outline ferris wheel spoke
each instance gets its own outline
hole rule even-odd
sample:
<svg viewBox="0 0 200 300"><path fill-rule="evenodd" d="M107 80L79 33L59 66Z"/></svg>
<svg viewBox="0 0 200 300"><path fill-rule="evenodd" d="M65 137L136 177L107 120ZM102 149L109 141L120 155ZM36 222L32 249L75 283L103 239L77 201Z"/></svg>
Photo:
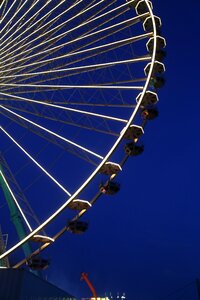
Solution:
<svg viewBox="0 0 200 300"><path fill-rule="evenodd" d="M31 108L24 108L24 105L19 106L21 105L18 104L17 106L6 104L3 105L8 108L13 109L20 112L24 112L28 114L46 119L48 119L60 123L68 125L75 127L78 127L84 129L89 130L93 132L102 133L108 135L118 136L118 133L114 131L107 127L104 129L99 128L90 122L90 126L83 123L80 123L80 121L74 120L67 115L65 115L62 117L57 117L55 113L55 115L47 109L43 110L36 109L36 107L32 108L32 111ZM127 106L129 109L130 107L133 108L131 106ZM124 107L122 106L116 106L119 107ZM66 116L66 118L64 117L65 116Z"/></svg>
<svg viewBox="0 0 200 300"><path fill-rule="evenodd" d="M0 44L1 46L6 43L6 47L7 47L12 43L13 43L21 37L21 35L24 35L26 31L31 29L35 24L35 23L31 23L35 20L36 17L37 19L38 14L42 12L42 10L52 2L52 0L49 0L37 11L30 17L28 19L26 22L21 22L19 27L11 34L9 35L7 39L3 39L5 40ZM18 31L22 30L28 23L28 27L19 34L13 39L11 38L18 33ZM60 2L58 6L60 6L62 3L66 1L67 0L64 0ZM48 14L48 15L51 14L51 9L49 13ZM39 20L37 20L36 23L38 23L39 23ZM42 19L45 19L45 17L44 15ZM8 32L6 32L5 36L6 36ZM11 39L11 40L9 43L8 41Z"/></svg>
<svg viewBox="0 0 200 300"><path fill-rule="evenodd" d="M41 44L38 44L30 49L33 51L36 48L47 43L49 44L50 42L55 41L57 42L58 40L58 38L62 38L63 34L65 35L70 33L79 28L86 25L92 21L93 21L100 18L98 17L101 17L105 15L105 14L102 15L92 19L89 19L89 21L83 23L70 30L66 31L60 35L53 38L49 40L49 39L46 41L43 39ZM71 44L75 41L79 41L82 39L84 39L92 36L95 34L105 31L107 29L102 29L104 30L98 31L97 32L87 35L83 34L83 36L81 36L73 40L66 43L65 42L65 46ZM61 45L58 45L56 49L60 49ZM114 9L109 12L112 12L116 10L117 9ZM137 21L139 21L139 17L136 17ZM31 43L35 41L36 40L33 40L28 43ZM55 46L54 48L50 50L52 51L55 50ZM9 48L9 56L11 55L10 50ZM20 46L17 50L19 51L20 50ZM43 35L38 36L41 38L42 36ZM92 29L89 29L89 33L91 30ZM26 50L25 52L29 51L30 50ZM49 32L48 30L48 34L49 36ZM114 18L112 17L111 17L112 19ZM103 20L102 23L104 23ZM108 21L111 19L107 20ZM68 19L67 22L69 21ZM109 28L110 29L112 26ZM122 6L124 6L123 4Z"/></svg>
<svg viewBox="0 0 200 300"><path fill-rule="evenodd" d="M127 123L128 120L123 119L110 116L101 114L94 113L89 111L80 110L67 107L53 104L51 103L39 101L31 99L20 97L12 95L4 94L6 96L9 96L13 98L13 97L18 99L21 100L31 103L33 103L49 107L54 108L60 109L62 110L69 111L73 113L78 113L89 116L97 117L110 120L113 121L121 122L123 123ZM0 92L0 95L3 95L3 93Z"/></svg>
<svg viewBox="0 0 200 300"><path fill-rule="evenodd" d="M18 83L23 81L23 83L25 79L34 79L34 77L39 73L20 74L16 76L17 75L9 75L12 74L12 70L7 71L6 69L6 71L2 71L3 74L5 72L4 76L0 77L1 80L0 81L2 83L4 82L9 83L13 82ZM58 70L60 69L52 68L51 71L52 72L47 74L47 75L51 74L51 77L47 79L44 75L43 78L44 79L34 80L35 85L36 84L41 83L51 80L51 81L60 79L74 75L80 74L76 72L70 75L69 74L67 75L63 72L66 70L62 69L59 73L59 76L56 72L60 71ZM139 82L143 81L147 78L136 78L132 79L122 81L118 80L114 80L114 84L128 83ZM146 56L142 58L141 59L147 61L150 59ZM94 70L92 69L91 68L90 72L98 70L96 68ZM84 59L78 59L80 60L76 60L75 62L81 61ZM61 66L58 67L63 67L67 65L65 64L64 64ZM21 70L19 71L22 71L24 67L20 67ZM140 61L140 59L141 58L138 58L136 59ZM70 63L66 64L68 65L72 64ZM52 77L52 74L56 74L54 75ZM37 67L33 68L36 69L37 69ZM109 84L109 82L105 83L108 84ZM32 68L31 72L33 70Z"/></svg>
<svg viewBox="0 0 200 300"><path fill-rule="evenodd" d="M62 140L67 143L72 145L88 153L100 159L102 159L104 158L100 155L78 144L58 134L53 131L50 130L45 127L38 124L22 116L7 108L1 105L0 104L0 108L10 113L16 117L21 119L38 128L50 134L51 135L55 136L57 138Z"/></svg>
<svg viewBox="0 0 200 300"><path fill-rule="evenodd" d="M2 91L6 91L12 89L9 87L19 87L21 86L26 87L24 86L29 87L29 89L22 91L24 92L28 91L29 92L34 91L32 92L38 92L43 89L43 91L46 91L54 89L56 90L60 89L79 88L86 88L84 89L91 88L100 88L104 89L104 87L110 88L117 89L130 89L139 90L143 87L137 85L137 86L133 84L137 84L142 83L147 79L145 78L138 78L123 80L124 81L118 80L114 80L114 78L112 82L98 82L96 86L90 86L89 82L87 86L76 85L78 86L70 85L62 85L57 83L57 88L53 88L56 86L55 84L51 84L46 85L40 83L46 83L47 79L46 78L42 80L36 81L31 81L35 84L19 84L25 82L25 79L33 79L32 76L25 77L21 76L16 80L15 81L13 77L9 77L10 80L2 81L0 82L0 86L2 86ZM63 74L63 75L52 77L48 80L50 81L54 81L59 79L66 78L69 80L70 77L84 73L87 73L88 76L89 72L95 71L92 68L91 70L79 72L74 72L74 73L67 76ZM19 91L13 92L13 94L20 93L21 93L19 89ZM103 69L105 69L100 67L98 70ZM125 84L122 87L121 84ZM32 88L36 89L32 90ZM131 84L130 86L128 85Z"/></svg>
<svg viewBox="0 0 200 300"><path fill-rule="evenodd" d="M14 175L11 170L3 154L1 152L0 157L0 164L3 170L3 173L14 195L15 195L19 202L25 215L27 215L32 218L33 221L34 219L35 224L40 225L40 223L36 215L31 206L27 200L21 188L16 180Z"/></svg>
<svg viewBox="0 0 200 300"><path fill-rule="evenodd" d="M14 23L14 25L8 30L6 32L3 36L2 34L2 39L1 46L5 44L6 44L2 49L6 48L4 47L9 47L10 43L16 41L21 35L21 34L18 34L16 38L13 41L13 39L9 42L10 39L20 30L27 24L28 24L28 29L30 25L31 26L33 21L37 18L39 13L48 5L50 4L52 0L48 0L43 6L43 7L38 10L31 16L29 14L31 10L35 7L38 2L39 4L39 0L36 0L31 3L31 5L26 9L22 9L26 12L19 18L18 16L16 19L14 19L16 16L27 2L26 0L20 8L20 4L19 3L18 8L15 13L14 15L13 13L11 20L9 20L9 23ZM26 22L23 21L25 20L28 13L29 15ZM9 36L5 39L3 39L4 38L9 34ZM15 31L11 33L9 32L13 30ZM15 27L18 25L18 26L16 29ZM21 33L24 34L24 31ZM3 31L4 27L2 30Z"/></svg>
<svg viewBox="0 0 200 300"><path fill-rule="evenodd" d="M7 11L3 16L1 19L1 24L3 22L6 17L12 9L15 4L16 4L17 0L13 0L12 4ZM8 0L6 3L7 5ZM4 3L3 1L2 4Z"/></svg>
<svg viewBox="0 0 200 300"><path fill-rule="evenodd" d="M113 31L113 29L122 25L123 25L122 29L119 29L121 30L125 28L133 25L139 22L139 16L137 16L130 19L117 23L97 31L96 30L96 29L100 27L109 21L110 21L110 19L100 22L100 24L94 28L91 27L82 35L74 39L68 43L59 44L59 46L56 48L60 47L62 47L71 44L71 43L81 39L81 40L98 34L112 29L112 30L111 34L115 33L119 30L116 31ZM16 50L17 51L22 48L20 47L19 47L13 52L11 51L12 47L17 46L17 43L15 46L15 44L9 48L8 51L9 58L6 60L4 55L3 57L6 62L11 57L13 57L12 53L13 54ZM57 42L57 37L59 36L55 36L50 42L48 38L42 40L44 43L44 41L48 42L48 44L47 48L55 43L54 40ZM145 18L148 14L147 12L140 17L144 17ZM48 49L48 51L52 51L57 47ZM70 33L74 31L76 28L76 27L72 29L71 29ZM32 48L28 50L27 49L27 53L29 51L35 50ZM87 34L92 31L95 29L95 31L90 34ZM19 57L21 54L21 52L24 53L24 52L20 51L20 52L18 55ZM115 16L115 18L119 16L121 13L120 14ZM22 40L21 39L20 44L24 41ZM1 54L4 54L3 50L2 52L1 50ZM48 33L48 37L50 36L49 31ZM41 52L37 52L39 56L40 53ZM41 46L41 44L36 45L39 46ZM17 58L17 54L16 56L13 56ZM40 35L37 37L41 37ZM107 36L108 35L104 36L107 37Z"/></svg>
<svg viewBox="0 0 200 300"><path fill-rule="evenodd" d="M92 165L97 166L97 163L94 159L93 161L94 155L92 158L88 153L84 151L78 151L76 150L80 150L68 144L66 148L66 143L59 139L56 139L54 136L45 134L44 132L38 130L37 127L32 127L28 126L28 124L24 122L20 119L18 118L14 118L9 114L8 114L5 112L1 113L6 117L12 120L12 122L14 122L18 124L22 127L26 129L36 135L42 138L52 144L53 144L63 150L83 160Z"/></svg>
<svg viewBox="0 0 200 300"><path fill-rule="evenodd" d="M2 127L0 127L0 128L13 143L28 157L29 157L29 159L40 168L54 183L69 196L71 196L71 195L68 190L65 189L51 174L40 164L21 146L6 130Z"/></svg>
<svg viewBox="0 0 200 300"><path fill-rule="evenodd" d="M12 16L8 21L4 27L0 30L0 34L2 34L2 33L8 25L12 23L13 20L17 15L23 8L26 4L27 4L28 0L24 0L22 5L20 6L19 4L18 8ZM3 35L1 36L2 40L6 34L10 32L10 30L12 30L22 19L22 18L26 16L27 12L29 12L29 8L24 15L18 19L14 25ZM33 2L30 9L35 6L35 4L40 0L35 0L37 1Z"/></svg>
<svg viewBox="0 0 200 300"><path fill-rule="evenodd" d="M108 82L106 83L107 85L112 84L118 84L125 83L123 84L131 83L142 82L146 80L146 78L133 78L135 79L120 80L112 79L115 81L111 82ZM15 83L20 83L18 82L24 81L25 78L23 78L22 73L20 78L16 79L14 76L8 74L12 74L10 70L10 72L6 72L6 73L1 81L1 82L5 82L5 79L7 83L12 83L14 79ZM58 72L60 73L50 77L51 81L66 77L66 75L62 72ZM35 85L36 84L46 82L47 79L45 77L42 79L38 80L34 80ZM33 83L34 75L29 75L29 79L31 78ZM62 65L58 67L60 67L72 64L70 63L66 64L66 63ZM55 73L57 69L55 67L50 69L53 71L54 69ZM79 59L74 62L82 61L84 59ZM148 60L148 56L146 56L142 58L144 58ZM78 73L73 73L73 75L76 75ZM128 72L130 75L131 77L131 75L128 69ZM6 77L10 76L9 79ZM99 83L100 85L104 83ZM136 58L139 59L141 58ZM24 67L19 67L22 68ZM38 68L33 68L36 69ZM68 77L69 79L69 74ZM127 67L128 68L128 64ZM88 73L89 75L89 72ZM26 77L26 74L25 75ZM48 79L49 81L49 78Z"/></svg>
<svg viewBox="0 0 200 300"><path fill-rule="evenodd" d="M27 87L30 89L22 91L25 92L35 92L34 88L36 88L38 92L39 91L61 90L68 89L100 89L105 90L109 89L118 90L136 90L140 91L143 90L143 86L135 86L129 85L131 86L125 85L127 86L109 85L52 85L48 84L44 85L24 84L19 84L9 83L11 84L4 83L0 83L0 87L11 88L11 87L20 89L21 88Z"/></svg>
<svg viewBox="0 0 200 300"><path fill-rule="evenodd" d="M49 50L51 54L53 53L58 49L59 49L65 45L65 46L70 44L74 41L69 41L71 42L68 42L64 44L62 44L56 47L48 49L47 51L49 52ZM39 52L38 54L37 52L36 61L40 60L39 56ZM6 60L4 60L4 64L3 68L5 68L5 64ZM105 38L103 37L105 36L100 36L102 37L100 39ZM29 58L32 58L36 55L34 55ZM97 38L96 41L99 40L99 38ZM86 45L89 45L91 44L91 42L88 44ZM10 50L9 52L9 58L10 56ZM25 58L25 62L27 59L28 58ZM91 31L91 30L92 29L88 30ZM78 49L80 48L79 46ZM46 56L45 54L44 57ZM73 51L74 53L74 50Z"/></svg>
<svg viewBox="0 0 200 300"><path fill-rule="evenodd" d="M6 13L6 10L8 6L8 0L2 0L1 4L0 5L0 9L2 9L1 13L1 17L0 24L1 24L3 20L5 17L4 17ZM3 5L3 10L2 8Z"/></svg>
<svg viewBox="0 0 200 300"><path fill-rule="evenodd" d="M37 44L36 46L32 47L31 48L32 51L42 45L46 43L48 43L52 40L56 40L56 41L66 35L69 34L69 31L65 31L65 32L51 39L46 40L45 38L46 36L48 37L55 33L56 32L61 28L65 26L66 26L66 24L70 22L79 16L83 13L87 12L88 10L92 9L102 3L104 0L99 1L99 2L92 6L87 6L87 8L79 12L72 17L64 21L60 24L50 30L46 31L47 26L49 25L51 26L54 22L55 21L65 13L66 15L66 13L77 5L81 3L84 0L79 0L79 1L75 3L71 6L65 10L59 15L61 16L57 16L53 19L48 22L37 30L24 38L27 39L31 37L32 35L37 33L37 31L41 31L41 30L45 29L45 31L38 35L27 43L26 45L29 45L35 42L39 39L39 41L42 37L42 42ZM21 48L22 47L17 47L18 52ZM84 25L80 25L76 28L79 28L79 26L83 26ZM75 30L75 28L70 31ZM3 46L2 51L4 48ZM23 41L23 40L24 39L20 40Z"/></svg>
<svg viewBox="0 0 200 300"><path fill-rule="evenodd" d="M129 104L109 103L104 102L106 103L101 102L103 103L97 102L99 103L83 102L74 101L76 102L67 101L69 102L59 101L50 101L50 103L52 102L56 105L60 105L77 106L81 106L98 107L108 107L113 108L117 107L126 109L129 108L133 108L136 106L133 104ZM0 100L3 100L3 98L1 99L0 97Z"/></svg>
<svg viewBox="0 0 200 300"><path fill-rule="evenodd" d="M28 37L21 39L22 34L18 34L13 40L12 38L8 37L6 45L3 47L1 48L5 50L3 51L1 51L1 58L2 58L6 61L12 60L13 58L17 57L17 55L18 53L20 57L21 56L20 54L27 50L26 56L27 55L32 51L30 47L29 49L29 45L25 44L28 39ZM48 17L47 15L46 19L44 19L41 21L39 23L36 28L36 29L40 27L45 22ZM34 19L29 24L29 25L28 29L29 29L34 21ZM16 45L20 45L20 49L23 49L23 51L18 51L19 46ZM12 52L11 49L14 48L14 49ZM24 32L28 30L26 30L24 30ZM35 20L37 17L36 15ZM17 52L16 54L14 53ZM7 59L5 58L8 57ZM48 31L48 28L47 29Z"/></svg>
<svg viewBox="0 0 200 300"><path fill-rule="evenodd" d="M81 74L87 72L91 72L95 71L99 69L105 69L109 67L115 67L119 65L126 64L131 64L141 62L145 62L151 60L151 58L150 56L146 56L144 57L143 57L131 59L120 61L114 61L110 62L91 65L80 66L62 69L56 70L50 70L37 72L33 73L29 73L10 75L6 76L6 78L11 78L15 77L16 78L25 77L29 78L29 76L47 75L52 74L63 72L64 72L68 73L66 75L67 77L76 75ZM1 75L0 79L4 79L3 75L2 77ZM76 71L71 73L70 72L70 71Z"/></svg>
<svg viewBox="0 0 200 300"><path fill-rule="evenodd" d="M127 45L140 41L149 37L151 37L149 33L145 34L144 34L124 39L119 40L114 42L107 43L100 46L96 46L91 48L87 48L83 50L79 51L74 51L74 50L70 53L59 55L55 57L49 58L45 60L40 60L39 55L41 53L36 53L28 57L25 56L25 57L19 60L14 61L10 63L6 64L6 61L4 61L4 64L0 69L4 69L9 67L10 66L15 65L17 66L1 72L9 72L13 71L20 70L20 71L28 67L36 66L36 68L41 67L47 65L47 67L50 62L55 62L59 60L73 57L79 55L83 55L88 53L95 52L84 57L84 56L73 61L71 60L67 62L63 62L62 64L58 66L53 68L58 69L58 67L65 66L79 62L89 58L96 57L94 56L100 55ZM34 62L27 64L18 66L18 63L26 62L30 59L35 58L36 56L36 60L34 60ZM51 52L55 50L55 48L51 48L46 50L48 52L53 53ZM96 39L97 42L100 39ZM59 48L60 46L61 45L57 46ZM42 54L45 52L41 52Z"/></svg>
<svg viewBox="0 0 200 300"><path fill-rule="evenodd" d="M10 32L11 31L22 21L35 6L40 0L35 0L32 4L28 9L27 8L25 12L21 17L17 17L16 20L17 21L13 23L15 24L11 27L9 29L5 34L1 36L2 40L6 37L5 36L9 34ZM11 24L13 20L21 9L23 8L28 1L28 0L26 2L25 0L23 4L20 8L12 17L10 20L10 22ZM17 27L17 28L14 32L14 33L19 30L17 29L21 27ZM10 34L9 38L11 38L11 35L13 34ZM1 34L2 32L2 31L0 32ZM1 43L0 46L2 45Z"/></svg>
<svg viewBox="0 0 200 300"><path fill-rule="evenodd" d="M115 81L107 83L101 83L97 86L91 85L93 86L69 85L39 85L37 84L33 85L27 84L27 85L11 83L14 81L5 84L0 82L1 90L5 92L12 92L13 95L17 95L22 93L22 91L20 87L23 87L23 94L26 93L33 93L46 92L54 90L65 90L74 89L72 90L79 89L97 89L108 90L106 89L115 90L134 90L139 91L143 89L143 86L139 86L127 85L133 83L145 82L146 78L142 78L135 80L136 79L124 81ZM39 82L46 82L46 80L42 80ZM126 85L119 85L117 84L122 84L122 83ZM57 79L60 78L59 76ZM22 80L18 81L21 82Z"/></svg>
<svg viewBox="0 0 200 300"><path fill-rule="evenodd" d="M0 4L0 10L4 4L4 11L7 5L8 1L9 0L2 0L2 2ZM3 16L3 13L2 14Z"/></svg>
<svg viewBox="0 0 200 300"><path fill-rule="evenodd" d="M32 229L32 228L29 223L20 206L16 198L9 185L2 171L0 169L0 175L3 179L4 182L12 197L22 217L28 228L31 233Z"/></svg>
<svg viewBox="0 0 200 300"><path fill-rule="evenodd" d="M23 31L21 34L18 35L20 37L23 36L27 31L31 30L33 26L38 25L38 27L28 35L25 35L25 37L22 40L20 40L20 44L25 41L28 40L31 36L44 29L44 33L47 32L49 28L54 24L59 17L59 16L56 16L56 18L54 18L54 20L51 20L47 22L43 26L41 26L46 18L48 18L56 9L59 8L60 5L62 5L66 0L62 1L48 12L49 12L40 19L33 24L28 23L29 24L29 27ZM17 50L21 49L21 47L17 47L19 43L14 43L15 39L12 40L12 43L11 47L8 47L9 46L9 44L7 44L4 47L2 47L2 50L6 49L8 47L8 49L6 51L2 51L2 54L4 54L6 51L9 51L10 53L12 54L12 52L10 52L11 49L15 47L17 47ZM62 16L65 13L69 12L73 8L84 0L79 0L77 1L66 9L59 15ZM28 46L33 40L29 41ZM6 43L6 40L2 44L2 45Z"/></svg>
<svg viewBox="0 0 200 300"><path fill-rule="evenodd" d="M8 79L14 79L21 78L23 82L25 79L29 79L31 78L33 79L39 75L53 75L53 76L49 78L49 77L45 78L45 76L43 76L44 78L45 79L34 81L34 80L31 82L38 83L55 80L61 78L63 78L81 74L87 72L93 72L102 69L112 68L118 65L123 64L127 64L125 65L141 62L145 62L150 60L150 56L144 56L138 58L125 60L123 61L119 61L107 62L96 65L89 65L78 67L80 66L70 68L58 69L53 69L41 72L25 73L10 75L6 74L3 76L0 76L0 82L8 82ZM136 78L131 81L132 82L140 82L142 78ZM3 75L3 73L7 73L7 70L1 72L2 74ZM119 82L115 80L115 84L119 83ZM14 80L16 83L21 81ZM8 69L9 73L13 71ZM70 71L74 71L72 72L70 74ZM129 82L127 81L122 81L125 82ZM66 72L67 74L64 73ZM58 73L59 75L56 74Z"/></svg>
<svg viewBox="0 0 200 300"><path fill-rule="evenodd" d="M102 29L97 31L96 32L97 27L95 27L95 32L93 32L90 34L85 34L76 38L71 41L61 44L57 45L56 47L50 48L48 47L54 43L52 41L50 44L48 39L48 43L47 50L42 52L37 52L37 56L36 58L38 61L40 55L47 52L53 53L54 53L54 51L61 48L62 47L67 46L77 41L83 40L84 39L89 38L104 32L108 30L112 30L111 31L110 33L105 35L106 36L101 36L97 38L91 42L85 45L84 46L84 47L94 43L94 42L99 41L99 39L105 38L125 28L138 22L139 21L139 17L138 16L129 20L118 23ZM16 58L17 56L26 55L27 52L29 53L31 51L29 50L25 51L22 51L14 56ZM5 60L5 57L3 57L4 59L4 63L10 60L10 57L12 57L12 53L9 48L9 58ZM125 26L121 29L117 29L114 31L113 29L119 26L121 25ZM91 28L85 33L88 33L92 31ZM152 34L148 34L144 35L144 38ZM29 57L32 58L35 56L33 55ZM17 61L18 62L22 61L22 59ZM144 18L146 15L147 14L144 14ZM81 47L77 48L80 49L80 48ZM34 48L30 49L33 50L33 49ZM81 48L83 47L82 45Z"/></svg>
<svg viewBox="0 0 200 300"><path fill-rule="evenodd" d="M97 162L92 159L87 153L83 151L79 152L74 147L72 148L69 144L67 148L65 143L61 140L56 139L56 138L51 135L47 135L43 133L45 132L38 131L37 128L28 126L29 125L21 120L22 119L13 118L8 114L4 113L2 113L4 116L10 119L14 122L18 124L22 127L42 138L50 143L55 145L61 149L83 160L92 165L97 166Z"/></svg>
<svg viewBox="0 0 200 300"><path fill-rule="evenodd" d="M85 59L86 58L82 58L80 59L79 59L69 63L63 63L60 65L56 67L57 70L59 66L60 67L61 67L72 64L72 63L81 61ZM40 64L40 60L39 55L37 52L36 61L36 65L39 65L38 64L37 62L39 61L40 68L41 67L45 66L46 63L47 65L50 60L48 60L48 61L41 65ZM140 37L135 37L134 40L135 41L145 38L149 36L149 34L147 34L143 36L140 35ZM101 36L101 38L98 38L94 41L98 41L104 38L104 36ZM51 50L51 54L55 52L57 50L50 49ZM21 70L24 69L24 66L22 66L18 68ZM70 57L71 55L70 53L65 56L66 57ZM83 46L87 46L93 43L90 43L92 42L88 43L86 43L88 44ZM31 69L32 70L38 69L37 68L37 66ZM59 60L61 58L64 58L64 56L59 56ZM74 55L73 52L75 52L75 49L72 51L72 55ZM93 56L89 55L89 56L85 57L88 58ZM5 69L5 65L1 68ZM79 46L76 50L78 49L79 51L80 47ZM25 61L29 59L27 58L25 58ZM12 65L14 63L12 63L8 65ZM56 68L54 66L53 69L55 69ZM43 56L43 57L44 58L46 55ZM60 47L60 46L58 47L59 49ZM30 57L33 58L33 56ZM55 58L54 62L56 60ZM6 73L9 74L9 73L10 72ZM56 49L56 47L54 48L55 49ZM50 68L52 69L52 67ZM15 69L16 71L16 68Z"/></svg>

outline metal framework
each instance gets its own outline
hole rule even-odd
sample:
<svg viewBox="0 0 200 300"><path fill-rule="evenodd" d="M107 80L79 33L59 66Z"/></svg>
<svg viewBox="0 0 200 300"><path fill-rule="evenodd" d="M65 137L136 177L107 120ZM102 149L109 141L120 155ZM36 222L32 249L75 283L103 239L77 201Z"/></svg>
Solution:
<svg viewBox="0 0 200 300"><path fill-rule="evenodd" d="M164 57L165 40L161 36L161 19L154 15L152 3L147 0L79 0L75 1L39 0L3 0L0 5L0 106L1 120L0 129L4 145L1 166L5 166L9 172L0 172L2 187L9 191L16 211L27 228L26 232L19 236L19 240L0 255L0 261L32 240L43 242L26 253L25 257L12 267L17 268L49 246L66 231L70 230L69 225L64 224L58 231L50 233L51 239L42 232L66 210L71 212L71 206L78 208L71 218L71 222L78 222L79 218L104 194L114 194L119 188L113 181L130 156L140 154L144 149L137 144L148 121L156 117L157 90L165 83L162 74L165 70L162 61ZM6 160L11 150L20 154L25 160L24 164L31 164L38 168L38 176L45 176L63 192L64 200L51 214L47 213L43 221L38 221L15 178L16 174L9 169ZM64 156L70 158L73 154L73 159L84 162L86 167L79 173L78 164L74 163L69 167L78 174L76 187L65 187L62 180L55 175L52 168L40 160L37 148L39 140L60 150ZM89 189L102 173L106 176L104 184L86 201L80 200L84 191ZM27 144L24 137L31 135ZM16 190L12 190L12 183L15 183ZM23 172L23 165L17 173ZM34 138L38 139L34 147ZM90 170L90 175L84 170ZM129 139L129 144L124 143ZM125 151L121 150L125 145ZM115 157L119 157L117 162Z"/></svg>

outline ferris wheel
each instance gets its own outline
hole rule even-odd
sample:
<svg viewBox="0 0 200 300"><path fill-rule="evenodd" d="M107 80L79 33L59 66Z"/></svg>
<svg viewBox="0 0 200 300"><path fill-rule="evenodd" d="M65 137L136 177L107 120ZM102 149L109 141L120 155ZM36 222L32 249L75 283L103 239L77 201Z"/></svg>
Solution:
<svg viewBox="0 0 200 300"><path fill-rule="evenodd" d="M88 224L80 218L91 208L97 200L106 195L113 195L120 190L120 185L116 178L129 158L141 154L145 148L141 142L147 123L157 117L158 89L164 85L164 63L166 41L161 35L161 19L153 13L153 3L147 0L36 0L2 0L0 6L0 102L1 126L0 182L6 204L1 205L0 213L10 215L17 234L11 231L12 240L4 243L1 233L0 261L2 266L8 267L10 258L22 248L23 252L11 267L17 268L26 263L31 269L45 269L48 265L48 261L40 257L40 253L66 232L81 233L87 230ZM2 224L1 229L3 233L8 230Z"/></svg>

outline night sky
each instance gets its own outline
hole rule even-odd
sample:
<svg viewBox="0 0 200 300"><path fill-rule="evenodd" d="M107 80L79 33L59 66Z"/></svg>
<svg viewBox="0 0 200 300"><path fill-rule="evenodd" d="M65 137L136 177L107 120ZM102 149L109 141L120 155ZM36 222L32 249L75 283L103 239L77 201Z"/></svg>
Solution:
<svg viewBox="0 0 200 300"><path fill-rule="evenodd" d="M77 297L88 297L92 295L85 282L80 281L81 272L87 272L99 296L125 294L128 300L138 300L197 299L194 280L200 276L200 236L199 171L200 167L199 158L200 148L198 124L200 108L198 93L199 77L198 73L200 45L199 40L199 16L200 4L199 0L185 1L163 1L153 0L154 13L161 17L163 25L162 34L167 40L167 56L165 60L166 71L165 75L166 84L159 92L159 118L147 124L143 141L145 148L144 153L140 156L129 159L118 179L121 184L121 191L113 197L105 196L100 199L84 218L89 222L89 230L83 235L74 235L69 233L63 236L44 254L51 259L51 267L44 273L47 279Z"/></svg>
<svg viewBox="0 0 200 300"><path fill-rule="evenodd" d="M77 295L91 295L84 282L79 282L80 273L84 270L88 272L93 283L100 296L110 292L114 295L125 292L128 299L132 300L189 299L197 299L194 283L185 287L189 283L194 282L195 278L200 277L200 242L199 233L200 229L199 178L199 157L200 149L198 124L200 107L198 96L199 77L198 72L198 55L200 50L198 13L200 8L200 1L194 0L189 3L182 1L153 1L155 12L162 18L163 26L163 34L167 41L166 74L166 85L159 93L159 118L147 126L145 140L145 150L142 156L130 160L125 166L121 180L122 188L119 194L112 198L107 197L96 204L91 213L90 230L82 237L63 237L54 247L57 252L59 248L63 261L58 256L52 260L52 268L49 272L49 279Z"/></svg>

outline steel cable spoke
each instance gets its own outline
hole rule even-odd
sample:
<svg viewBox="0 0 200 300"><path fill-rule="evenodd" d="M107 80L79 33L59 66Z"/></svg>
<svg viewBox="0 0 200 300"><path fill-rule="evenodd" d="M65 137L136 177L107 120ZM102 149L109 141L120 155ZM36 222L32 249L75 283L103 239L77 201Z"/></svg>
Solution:
<svg viewBox="0 0 200 300"><path fill-rule="evenodd" d="M0 128L13 143L25 154L28 158L32 160L32 162L40 168L54 183L69 196L71 196L71 195L68 190L65 189L51 174L40 164L21 146L3 127L0 127Z"/></svg>
<svg viewBox="0 0 200 300"><path fill-rule="evenodd" d="M38 124L24 117L19 114L18 114L11 110L1 105L0 104L0 108L7 111L8 112L25 121L41 129L58 138L86 152L93 155L98 158L101 159L103 159L104 158L100 155L72 141L58 134L53 131L46 128L45 127Z"/></svg>

